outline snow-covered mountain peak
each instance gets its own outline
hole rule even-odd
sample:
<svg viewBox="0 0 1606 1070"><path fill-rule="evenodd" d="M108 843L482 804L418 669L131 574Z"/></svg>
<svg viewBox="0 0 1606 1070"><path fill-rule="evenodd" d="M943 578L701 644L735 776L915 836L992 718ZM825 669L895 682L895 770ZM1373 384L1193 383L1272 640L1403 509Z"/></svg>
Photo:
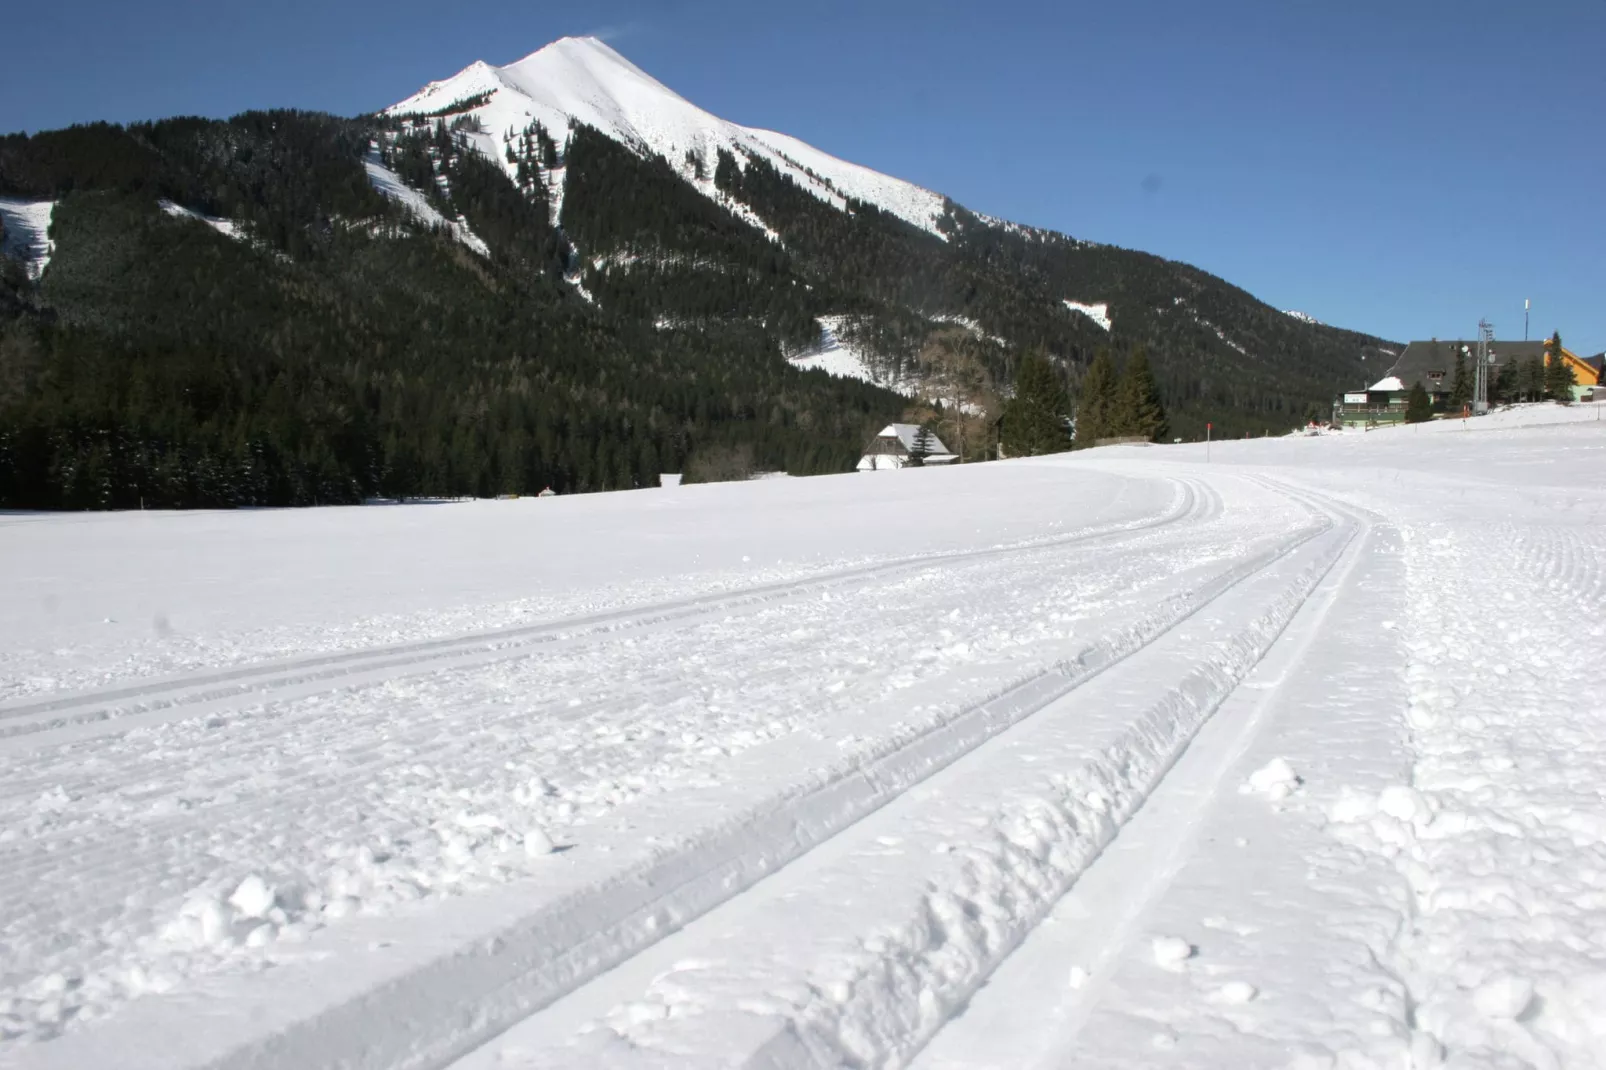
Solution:
<svg viewBox="0 0 1606 1070"><path fill-rule="evenodd" d="M720 149L732 153L743 167L750 156L764 159L826 202L845 209L848 198L866 201L935 234L946 204L939 194L829 155L787 135L728 122L692 104L595 37L565 37L503 68L477 62L450 78L431 84L386 111L392 115L440 113L458 104L480 121L484 133L474 142L489 157L506 166L506 144L537 120L557 140L565 140L571 121L588 125L639 153L660 155L714 200L721 199L710 178ZM703 178L687 160L687 153L702 161Z"/></svg>

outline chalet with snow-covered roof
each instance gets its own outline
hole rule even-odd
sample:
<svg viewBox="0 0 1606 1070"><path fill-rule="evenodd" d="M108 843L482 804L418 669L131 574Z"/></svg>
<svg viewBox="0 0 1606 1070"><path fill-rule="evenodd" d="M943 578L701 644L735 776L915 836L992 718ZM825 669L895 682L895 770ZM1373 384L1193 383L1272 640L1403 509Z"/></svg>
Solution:
<svg viewBox="0 0 1606 1070"><path fill-rule="evenodd" d="M1409 389L1398 376L1389 375L1361 391L1346 392L1335 408L1334 422L1347 428L1366 429L1403 423L1408 402Z"/></svg>
<svg viewBox="0 0 1606 1070"><path fill-rule="evenodd" d="M907 467L914 463L929 465L945 465L957 461L957 455L948 450L934 432L926 431L923 442L921 426L913 424L898 423L885 426L871 441L857 465L859 471L891 470ZM924 459L916 461L917 456Z"/></svg>
<svg viewBox="0 0 1606 1070"><path fill-rule="evenodd" d="M1478 342L1430 340L1410 342L1388 374L1401 380L1407 389L1419 381L1435 402L1445 400L1454 388L1455 368L1458 354L1465 359L1470 367L1478 351ZM1548 365L1551 359L1549 342L1545 340L1525 341L1497 341L1490 342L1490 383L1496 381L1505 366L1514 362L1525 363L1536 358ZM1573 370L1575 383L1575 397L1582 397L1602 382L1601 358L1580 358L1562 346L1561 355Z"/></svg>

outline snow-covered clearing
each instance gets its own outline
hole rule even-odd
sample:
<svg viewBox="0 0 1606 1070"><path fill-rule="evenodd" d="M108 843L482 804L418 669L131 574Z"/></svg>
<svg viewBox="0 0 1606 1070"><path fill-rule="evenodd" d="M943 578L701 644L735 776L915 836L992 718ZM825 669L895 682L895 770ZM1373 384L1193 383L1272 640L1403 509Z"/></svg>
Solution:
<svg viewBox="0 0 1606 1070"><path fill-rule="evenodd" d="M1083 303L1065 299L1064 303L1069 310L1081 313L1106 332L1112 330L1112 321L1109 315L1108 304L1104 302L1094 303Z"/></svg>
<svg viewBox="0 0 1606 1070"><path fill-rule="evenodd" d="M238 222L218 217L208 216L202 213L177 204L169 200L161 199L159 205L165 213L171 216L188 219L205 223L224 236L238 240L244 239Z"/></svg>
<svg viewBox="0 0 1606 1070"><path fill-rule="evenodd" d="M820 340L816 346L792 358L793 365L804 370L821 370L838 377L855 379L876 384L909 396L914 396L917 391L912 383L890 380L876 371L871 353L840 337L847 317L825 316L818 319L821 329Z"/></svg>
<svg viewBox="0 0 1606 1070"><path fill-rule="evenodd" d="M54 248L48 234L55 201L28 201L16 198L0 197L0 224L3 224L4 242L0 254L21 261L29 278L38 280L48 264Z"/></svg>
<svg viewBox="0 0 1606 1070"><path fill-rule="evenodd" d="M1350 435L1145 449L950 468L522 501L261 512L0 517L0 709L0 1067L1050 1067L1598 1066L1606 1044L1606 737L1592 684L1606 587L1606 425L1592 408L1540 406L1457 422Z"/></svg>
<svg viewBox="0 0 1606 1070"><path fill-rule="evenodd" d="M420 192L410 187L393 171L384 165L379 156L378 149L374 147L364 158L364 167L374 188L387 197L399 202L416 221L427 227L444 230L456 240L483 257L490 257L488 246L461 220L449 220Z"/></svg>

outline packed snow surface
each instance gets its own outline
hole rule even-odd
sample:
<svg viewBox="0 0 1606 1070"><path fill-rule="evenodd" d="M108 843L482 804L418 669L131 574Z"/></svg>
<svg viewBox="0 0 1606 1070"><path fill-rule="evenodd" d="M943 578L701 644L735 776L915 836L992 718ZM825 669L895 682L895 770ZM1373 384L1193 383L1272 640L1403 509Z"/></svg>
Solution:
<svg viewBox="0 0 1606 1070"><path fill-rule="evenodd" d="M1111 330L1112 324L1107 303L1082 303L1066 299L1064 303L1068 309L1082 313L1107 332Z"/></svg>
<svg viewBox="0 0 1606 1070"><path fill-rule="evenodd" d="M696 172L685 163L688 151L703 162L704 180L695 183L708 197L722 199L711 180L720 149L731 152L743 167L750 156L766 160L815 196L841 209L849 198L868 202L940 237L937 222L946 211L942 195L840 159L784 134L737 125L719 118L685 100L594 36L563 38L514 63L498 68L479 60L451 78L431 84L388 110L393 115L430 113L489 94L490 100L464 112L478 118L489 137L475 141L479 148L505 167L505 144L538 120L560 145L567 138L571 120L590 126L643 154L658 154L693 180ZM763 221L753 217L748 220L763 228Z"/></svg>
<svg viewBox="0 0 1606 1070"><path fill-rule="evenodd" d="M1596 1067L1606 1046L1606 744L1594 680L1606 586L1606 424L1592 406L1545 406L1360 434L1154 448L1123 447L983 465L539 499L305 510L0 516L0 732L0 1068L406 1066L498 1067Z"/></svg>
<svg viewBox="0 0 1606 1070"><path fill-rule="evenodd" d="M55 201L30 201L0 196L0 223L3 223L4 241L0 254L21 261L30 279L38 279L47 267L54 245L48 234Z"/></svg>

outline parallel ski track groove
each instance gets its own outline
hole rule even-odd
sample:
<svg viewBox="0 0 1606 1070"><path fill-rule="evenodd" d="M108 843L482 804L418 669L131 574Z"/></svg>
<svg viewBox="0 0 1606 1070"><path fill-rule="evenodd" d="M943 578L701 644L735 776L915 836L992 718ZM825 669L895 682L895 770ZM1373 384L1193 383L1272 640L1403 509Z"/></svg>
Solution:
<svg viewBox="0 0 1606 1070"><path fill-rule="evenodd" d="M1115 955L1177 878L1185 850L1196 840L1208 810L1207 806L1194 814L1186 827L1157 846L1162 876L1124 904L1119 917L1089 918L1082 923L1091 931L1102 932L1088 981L1078 990L1075 1011L1054 1023L1057 1040L1052 1054L1037 1060L1033 1065L1046 1064L1050 1059L1071 1065L1077 1058L1071 1047L1116 966ZM1268 477L1250 475L1245 478L1308 507L1330 512L1355 522L1355 527L1330 564L1258 660L1257 667L1316 597L1322 599L1296 642L1295 665L1304 660L1322 622L1327 618L1361 559L1359 552L1380 516L1368 510L1338 502L1325 496L1295 489ZM1213 792L1218 792L1227 772L1238 763L1265 726L1266 712L1293 674L1292 667L1282 674L1277 684L1257 698L1250 718L1239 728L1225 757L1212 771ZM1120 830L1018 939L1009 954L1023 946L1064 897L1092 872L1110 849L1119 843ZM1172 764L1121 823L1121 829L1166 789L1176 764ZM919 1063L919 1056L940 1033L940 1029L903 1054L905 1065ZM1256 670L1252 666L1216 704L1216 711L1233 699ZM992 963L977 980L977 989L1009 960L1007 955ZM1324 594L1318 592L1336 576ZM1183 759L1186 746L1177 755L1178 762Z"/></svg>
<svg viewBox="0 0 1606 1070"><path fill-rule="evenodd" d="M389 1058L353 1050L340 1055L341 1065L440 1070L522 1020L634 955L676 929L725 905L762 879L839 836L877 810L1103 672L1142 650L1241 584L1268 569L1333 527L1332 513L1289 494L1312 512L1312 524L1203 583L1183 605L1174 605L1124 633L1094 642L1079 656L1034 673L990 699L977 703L947 722L863 762L851 772L795 795L783 793L762 806L777 811L744 813L708 833L708 841L621 875L583 897L620 894L640 900L607 922L594 918L567 947L553 947L550 933L580 931L557 920L568 903L561 901L528 931L511 932L467 953L474 970L501 974L503 978L464 987L486 989L459 1013L437 1007L433 1009L458 1023L472 1017L477 1028L434 1035L420 1022ZM885 779L885 771L968 718L990 719L999 720L949 753L935 751L909 780L898 784ZM850 777L864 781L872 795L866 804L831 815L820 835L813 835L795 815L806 801L840 789ZM766 824L785 825L792 850L757 863L741 856L739 843ZM281 1034L272 1043L277 1056L311 1055L321 1049L314 1036ZM516 964L533 958L542 961L544 976L563 975L556 983L533 978ZM254 1060L237 1051L229 1059L208 1064L265 1067L290 1064ZM1202 485L1194 488L1212 501L1196 511L1207 515L1220 505L1215 490ZM674 925L647 928L635 923L652 915L673 917ZM403 1005L411 1003L406 978L396 983L391 998ZM324 1037L350 1035L350 1028L326 1019ZM1011 716L996 713L1022 693L1031 697ZM471 968L469 962L460 957L441 967L448 974ZM695 904L665 905L690 888ZM373 1012L358 998L349 1013ZM737 853L721 852L717 845L729 841ZM326 1017L338 1020L346 1010L340 1007ZM500 970L490 959L502 958Z"/></svg>
<svg viewBox="0 0 1606 1070"><path fill-rule="evenodd" d="M341 680L358 674L394 669L387 679L452 667L452 658L478 666L531 656L542 646L570 638L597 639L635 628L702 618L715 613L763 605L806 594L954 564L1079 545L1208 518L1219 510L1219 500L1191 480L1174 480L1180 499L1156 517L1009 546L921 555L719 594L707 595L461 636L335 653L117 687L13 705L0 704L0 744L12 737L236 697L242 698L298 685L324 684L337 689ZM60 717L8 725L58 712Z"/></svg>

